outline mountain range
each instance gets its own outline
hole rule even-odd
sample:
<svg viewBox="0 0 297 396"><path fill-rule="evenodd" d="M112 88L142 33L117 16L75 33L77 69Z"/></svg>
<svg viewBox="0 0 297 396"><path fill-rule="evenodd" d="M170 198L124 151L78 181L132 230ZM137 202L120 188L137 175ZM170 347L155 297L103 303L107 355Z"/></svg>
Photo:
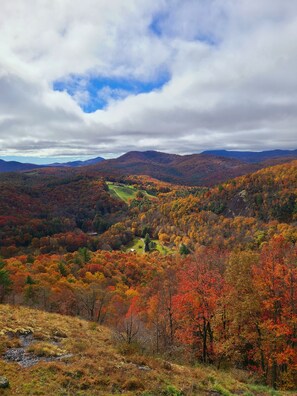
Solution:
<svg viewBox="0 0 297 396"><path fill-rule="evenodd" d="M290 158L295 159L297 156L297 150L274 150L257 152L247 151L238 151L216 150L210 150L202 152L204 154L208 154L230 158L238 159L245 162L250 163L256 163L276 158Z"/></svg>
<svg viewBox="0 0 297 396"><path fill-rule="evenodd" d="M101 157L96 158L85 161L75 161L64 163L57 163L46 165L25 164L13 161L7 162L0 159L0 172L29 171L33 169L54 168L75 168L87 172L97 172L104 177L108 177L134 175L146 175L164 181L172 183L193 186L211 186L223 182L232 178L250 173L269 166L291 161L297 158L297 150L278 150L258 152L247 152L218 150L208 151L198 154L182 155L159 152L150 150L152 151L131 151L117 158L105 160Z"/></svg>
<svg viewBox="0 0 297 396"><path fill-rule="evenodd" d="M171 154L153 151L137 152L139 151L133 151L125 154L118 158L104 161L89 168L108 176L146 175L160 180L172 183L193 186L211 186L228 180L235 177L245 175L263 168L281 163L290 161L297 157L297 151L291 153L296 155L287 156L287 151L276 157L274 152L265 156L263 155L264 160L259 162L249 161L206 153L186 155ZM251 159L255 153L251 152ZM248 158L248 153L245 157Z"/></svg>
<svg viewBox="0 0 297 396"><path fill-rule="evenodd" d="M55 163L43 165L37 164L17 162L18 161L7 161L0 159L0 172L4 172L27 171L33 169L43 168L50 167L70 167L72 168L93 165L102 161L105 159L101 157L97 157L95 158L83 161L80 160L63 163Z"/></svg>

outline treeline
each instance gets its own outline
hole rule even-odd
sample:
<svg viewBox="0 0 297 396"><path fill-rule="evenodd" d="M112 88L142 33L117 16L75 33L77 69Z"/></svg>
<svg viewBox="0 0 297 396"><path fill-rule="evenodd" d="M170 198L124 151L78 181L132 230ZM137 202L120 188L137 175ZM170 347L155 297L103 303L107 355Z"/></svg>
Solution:
<svg viewBox="0 0 297 396"><path fill-rule="evenodd" d="M231 366L254 371L272 386L293 389L297 388L297 247L282 236L278 236L263 244L260 250L231 250L200 246L193 253L186 256L179 255L163 257L158 254L142 255L100 251L93 253L84 248L76 252L63 255L22 256L0 261L0 300L14 304L25 304L50 311L79 316L114 327L116 335L128 345L151 353L167 355L180 360L213 364L219 367Z"/></svg>

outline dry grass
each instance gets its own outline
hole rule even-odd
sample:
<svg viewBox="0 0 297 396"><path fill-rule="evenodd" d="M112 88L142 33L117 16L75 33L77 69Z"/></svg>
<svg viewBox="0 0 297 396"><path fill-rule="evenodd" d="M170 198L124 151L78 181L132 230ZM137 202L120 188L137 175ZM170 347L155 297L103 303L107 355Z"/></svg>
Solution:
<svg viewBox="0 0 297 396"><path fill-rule="evenodd" d="M164 395L174 396L201 395L217 396L222 395L244 395L249 396L256 395L263 396L272 394L269 389L253 387L249 384L250 378L245 382L244 376L239 373L234 374L221 372L209 367L200 366L196 368L163 362L164 360L138 354L122 355L113 343L110 330L92 323L75 318L47 313L27 308L0 305L0 353L4 352L8 347L18 347L18 336L27 332L33 335L35 342L28 347L29 351L39 356L52 357L58 357L66 353L73 355L65 360L39 363L29 368L21 368L17 363L7 362L0 358L0 375L6 376L10 382L10 389L0 391L0 395L14 396L39 395L62 396L139 395L145 396Z"/></svg>

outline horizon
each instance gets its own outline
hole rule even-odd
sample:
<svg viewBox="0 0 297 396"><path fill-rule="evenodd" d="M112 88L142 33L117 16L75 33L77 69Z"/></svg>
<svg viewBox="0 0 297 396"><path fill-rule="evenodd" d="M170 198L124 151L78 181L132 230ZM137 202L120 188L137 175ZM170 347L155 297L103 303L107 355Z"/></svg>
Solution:
<svg viewBox="0 0 297 396"><path fill-rule="evenodd" d="M168 152L157 150L150 149L152 150L133 150L117 155L108 154L105 156L100 154L91 156L71 157L48 157L14 156L0 156L0 160L8 161L14 161L22 163L27 163L37 165L51 165L55 163L64 163L76 161L85 161L99 157L101 157L105 160L114 159L118 158L121 156L130 152L146 152L150 151L170 154L181 155L202 154L203 152L212 151L240 152L243 153L260 153L274 151L294 151L297 149L283 149L261 150L239 150L217 149L207 149L200 152L184 153L183 154L172 152Z"/></svg>

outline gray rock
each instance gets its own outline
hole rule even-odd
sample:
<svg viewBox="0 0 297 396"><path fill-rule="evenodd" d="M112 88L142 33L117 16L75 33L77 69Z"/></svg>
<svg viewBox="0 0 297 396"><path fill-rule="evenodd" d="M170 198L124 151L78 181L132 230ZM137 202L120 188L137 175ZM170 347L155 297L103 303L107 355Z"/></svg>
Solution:
<svg viewBox="0 0 297 396"><path fill-rule="evenodd" d="M8 379L4 376L0 376L0 388L5 389L3 388L7 388L9 387L9 383Z"/></svg>
<svg viewBox="0 0 297 396"><path fill-rule="evenodd" d="M141 370L145 371L149 371L152 369L150 367L143 365L142 366L138 366L138 369Z"/></svg>

